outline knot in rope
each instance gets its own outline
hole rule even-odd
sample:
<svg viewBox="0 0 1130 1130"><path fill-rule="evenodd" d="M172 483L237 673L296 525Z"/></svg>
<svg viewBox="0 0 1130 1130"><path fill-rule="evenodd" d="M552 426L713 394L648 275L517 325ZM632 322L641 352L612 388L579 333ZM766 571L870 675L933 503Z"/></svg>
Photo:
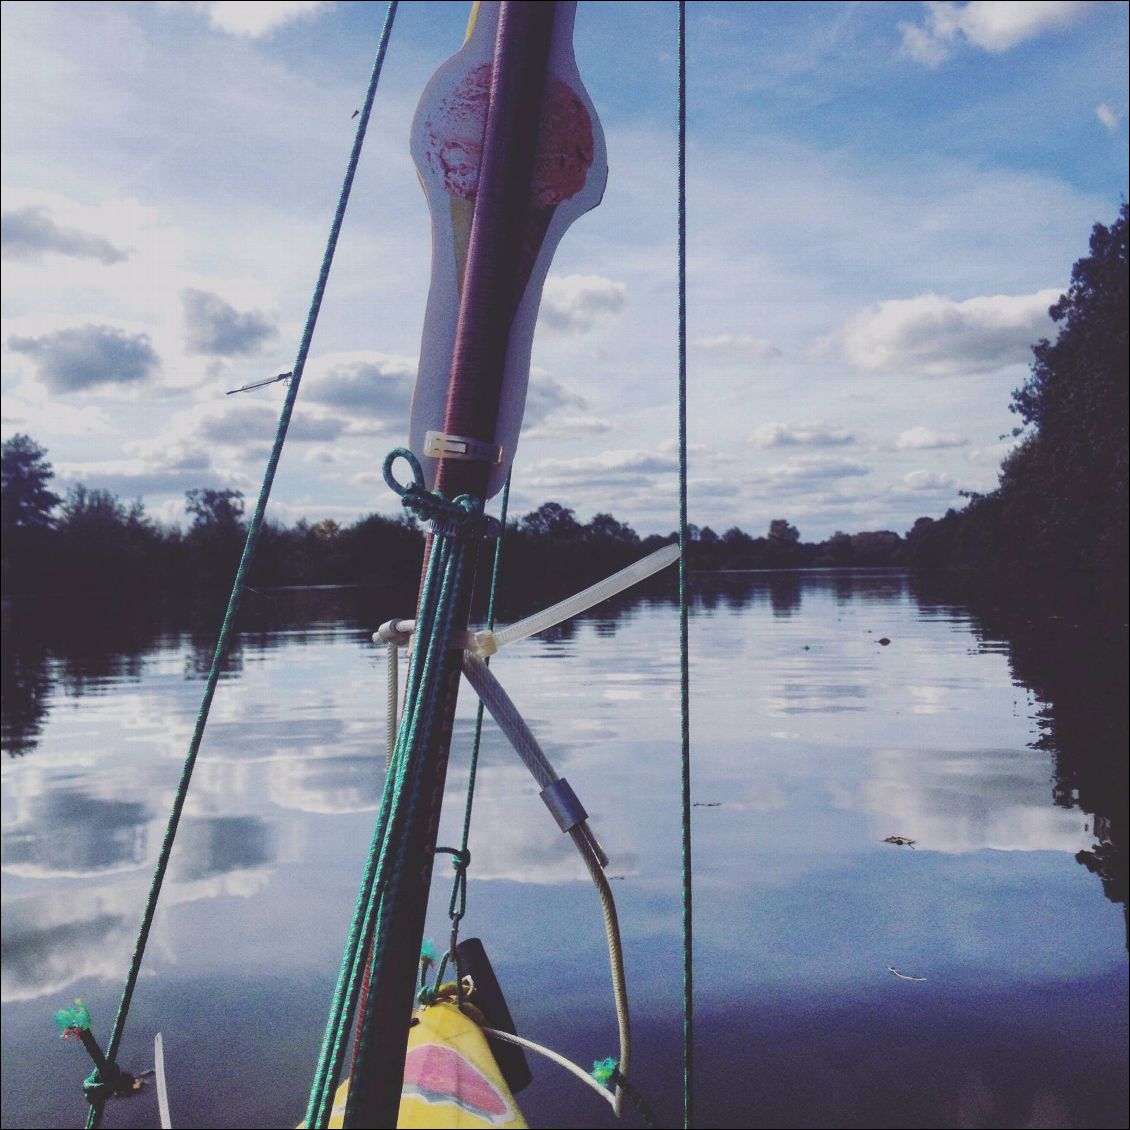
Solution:
<svg viewBox="0 0 1130 1130"><path fill-rule="evenodd" d="M457 871L464 871L469 867L471 860L471 854L468 848L460 848L438 845L434 849L436 853L443 852L451 855L453 868Z"/></svg>
<svg viewBox="0 0 1130 1130"><path fill-rule="evenodd" d="M106 1079L99 1067L95 1067L82 1084L84 1095L91 1104L104 1102L113 1097L129 1097L135 1095L141 1090L142 1080L114 1064L109 1064Z"/></svg>
<svg viewBox="0 0 1130 1130"><path fill-rule="evenodd" d="M486 517L482 511L483 502L467 495L462 495L453 500L446 499L441 493L428 490L419 460L410 450L399 447L392 450L386 458L383 467L383 476L388 487L401 497L404 507L419 518L430 522L435 533L453 537L482 538L497 536L499 525L495 519ZM393 467L397 459L403 459L409 464L414 480L406 485L399 482L393 473Z"/></svg>

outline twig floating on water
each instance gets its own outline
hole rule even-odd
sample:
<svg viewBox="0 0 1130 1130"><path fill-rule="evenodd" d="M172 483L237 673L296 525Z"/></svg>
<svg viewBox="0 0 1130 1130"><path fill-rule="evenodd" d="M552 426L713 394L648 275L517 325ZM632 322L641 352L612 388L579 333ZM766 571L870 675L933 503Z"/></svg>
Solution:
<svg viewBox="0 0 1130 1130"><path fill-rule="evenodd" d="M888 971L897 978L908 981L917 982L926 982L928 978L917 976L904 974L892 966L888 966Z"/></svg>
<svg viewBox="0 0 1130 1130"><path fill-rule="evenodd" d="M883 842L893 844L900 846L908 846L913 850L917 841L900 835L892 835L885 838Z"/></svg>

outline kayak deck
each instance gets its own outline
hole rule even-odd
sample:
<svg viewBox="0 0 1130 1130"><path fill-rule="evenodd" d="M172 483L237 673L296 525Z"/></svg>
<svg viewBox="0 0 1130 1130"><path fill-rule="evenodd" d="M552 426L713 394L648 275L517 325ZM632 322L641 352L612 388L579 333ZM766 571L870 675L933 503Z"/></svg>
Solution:
<svg viewBox="0 0 1130 1130"><path fill-rule="evenodd" d="M409 1036L403 1086L397 1124L403 1130L418 1128L474 1130L481 1127L496 1130L528 1127L477 1023L453 1004L443 1001L417 1010ZM328 1125L331 1129L343 1127L349 1084L347 1079L337 1089Z"/></svg>

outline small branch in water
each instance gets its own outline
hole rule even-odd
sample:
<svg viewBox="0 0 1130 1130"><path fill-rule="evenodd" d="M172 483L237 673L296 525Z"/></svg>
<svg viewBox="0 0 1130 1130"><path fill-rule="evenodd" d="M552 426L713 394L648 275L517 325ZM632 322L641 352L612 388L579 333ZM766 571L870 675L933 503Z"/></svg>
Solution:
<svg viewBox="0 0 1130 1130"><path fill-rule="evenodd" d="M892 966L888 966L888 971L897 978L908 981L917 982L926 982L928 978L904 974Z"/></svg>
<svg viewBox="0 0 1130 1130"><path fill-rule="evenodd" d="M900 835L893 835L885 838L883 842L893 844L900 846L908 846L913 850L917 841Z"/></svg>

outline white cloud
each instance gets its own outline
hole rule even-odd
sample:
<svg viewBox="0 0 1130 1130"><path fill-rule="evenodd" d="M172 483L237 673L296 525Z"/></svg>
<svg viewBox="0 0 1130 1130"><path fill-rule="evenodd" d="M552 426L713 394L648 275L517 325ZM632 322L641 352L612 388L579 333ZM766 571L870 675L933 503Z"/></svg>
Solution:
<svg viewBox="0 0 1130 1130"><path fill-rule="evenodd" d="M963 5L935 0L927 3L924 23L916 24L903 21L899 23L904 53L916 61L934 68L950 56L952 48L962 41L990 53L1002 53L1026 41L1050 31L1066 28L1083 16L1091 4L1077 0L974 0Z"/></svg>
<svg viewBox="0 0 1130 1130"><path fill-rule="evenodd" d="M785 424L770 422L756 428L749 438L750 442L759 447L800 446L839 446L854 443L856 438L846 429L821 422L814 422L806 424Z"/></svg>
<svg viewBox="0 0 1130 1130"><path fill-rule="evenodd" d="M1095 113L1100 122L1109 130L1113 131L1118 128L1120 117L1118 113L1112 106L1105 102L1095 106Z"/></svg>
<svg viewBox="0 0 1130 1130"><path fill-rule="evenodd" d="M277 29L297 20L313 17L330 8L331 4L322 0L212 0L208 2L192 4L194 8L207 13L210 24L213 28L235 35L256 38L268 35Z"/></svg>
<svg viewBox="0 0 1130 1130"><path fill-rule="evenodd" d="M909 489L916 492L951 492L957 486L953 476L946 473L936 472L920 469L911 472L904 476L902 482Z"/></svg>
<svg viewBox="0 0 1130 1130"><path fill-rule="evenodd" d="M623 449L572 458L543 460L530 467L523 476L523 486L529 490L559 489L563 487L588 486L607 483L621 486L646 485L652 482L652 476L672 473L678 471L678 458L673 454L651 450Z"/></svg>
<svg viewBox="0 0 1130 1130"><path fill-rule="evenodd" d="M972 449L968 454L968 461L974 465L998 467L1017 444L1017 440L1008 441Z"/></svg>
<svg viewBox="0 0 1130 1130"><path fill-rule="evenodd" d="M923 426L917 426L899 433L894 446L901 450L923 450L955 447L967 445L968 440L954 433L940 433Z"/></svg>
<svg viewBox="0 0 1130 1130"><path fill-rule="evenodd" d="M693 349L703 353L716 355L732 360L758 362L769 360L781 356L781 350L768 340L751 335L723 334L712 337L697 339L691 343Z"/></svg>
<svg viewBox="0 0 1130 1130"><path fill-rule="evenodd" d="M1046 310L1060 297L1060 290L1049 289L1026 295L1002 295L978 297L960 302L935 294L885 301L855 317L843 330L838 341L844 358L855 368L865 372L945 376L994 370L1030 361L1030 345L1049 335L1056 329Z"/></svg>
<svg viewBox="0 0 1130 1130"><path fill-rule="evenodd" d="M545 282L539 321L550 329L566 333L578 333L591 329L599 318L620 314L625 309L627 289L625 284L598 275L570 275L550 278Z"/></svg>
<svg viewBox="0 0 1130 1130"><path fill-rule="evenodd" d="M547 422L523 429L522 436L527 442L531 440L570 439L582 435L595 435L607 433L614 427L609 420L591 416L559 416Z"/></svg>
<svg viewBox="0 0 1130 1130"><path fill-rule="evenodd" d="M838 458L827 456L799 456L784 463L765 468L754 474L754 479L773 483L798 485L821 482L825 480L868 475L872 468L856 460Z"/></svg>
<svg viewBox="0 0 1130 1130"><path fill-rule="evenodd" d="M70 405L46 394L41 386L33 385L4 395L2 420L0 426L4 439L20 432L37 436L48 434L71 437L76 436L108 435L114 430L110 418L101 408L88 404L80 406Z"/></svg>

